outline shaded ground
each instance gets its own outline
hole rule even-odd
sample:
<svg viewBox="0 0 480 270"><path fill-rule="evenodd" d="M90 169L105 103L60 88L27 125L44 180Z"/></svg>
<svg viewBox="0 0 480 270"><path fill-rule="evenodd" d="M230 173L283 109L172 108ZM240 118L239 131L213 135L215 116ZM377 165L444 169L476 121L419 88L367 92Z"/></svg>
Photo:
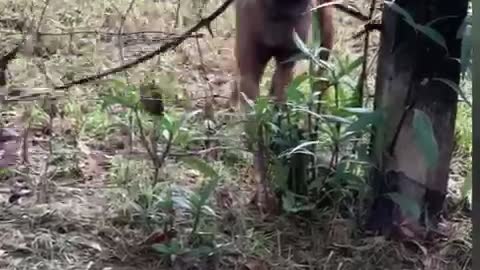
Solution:
<svg viewBox="0 0 480 270"><path fill-rule="evenodd" d="M15 173L4 173L0 188L0 234L0 269L158 269L159 258L140 243L148 237L144 231L129 226L118 212L122 202L117 196L121 189L112 174L121 167L119 160L128 152L125 145L126 136L122 129L107 130L108 126L119 121L119 117L101 112L96 102L102 87L92 84L72 88L64 100L66 116L53 122L53 140L45 131L48 121L35 109L29 118L31 105L13 105L9 125L15 127L21 133L28 124L24 119L32 119L32 131L29 137L29 166L20 165ZM447 238L427 246L416 243L401 244L388 241L380 237L361 238L353 221L338 219L327 211L319 211L314 218L306 219L282 216L273 221L260 222L256 213L245 206L251 195L252 183L248 163L226 166L217 162L224 180L216 195L216 211L219 216L215 236L225 247L218 259L218 269L452 269L471 269L471 226L469 219L456 214L445 222ZM190 107L201 108L205 97L211 89L219 96L218 103L223 103L230 90L229 85L234 70L232 38L232 9L212 25L216 37L207 37L201 41L203 53L203 66L193 40L188 41L175 50L115 77L128 79L135 85L148 74L161 80L163 87L172 93L171 98L187 96L193 101ZM42 39L41 47L48 56L41 60L45 65L46 75L39 67L37 58L26 52L10 65L10 86L30 88L56 84L117 65L122 62L117 38L86 35L77 35L71 42L66 36L49 36ZM64 31L70 27L80 30L98 30L116 33L123 20L114 9L126 11L130 1L114 1L110 2L53 0L47 10L41 30L45 32ZM175 14L175 5L168 2L142 1L135 4L123 24L125 32L142 31L172 31L171 25ZM49 203L38 204L35 196L22 199L19 205L8 204L9 190L17 181L32 187L47 176L51 179ZM349 39L360 29L359 23L344 16L337 16L338 34L337 51L360 55L362 41ZM122 44L125 61L150 50L159 44L154 41L166 35L157 33L125 37ZM202 180L198 173L169 160L165 170L165 178L185 187L194 186ZM2 10L6 4L12 18L21 18L29 1L17 1L0 4ZM465 171L460 157L452 164L453 191L457 192ZM176 269L186 269L196 263L190 258L177 258ZM43 4L36 0L33 5L31 17L39 19ZM146 159L137 140L133 160ZM12 35L2 35L1 42L12 44L21 37ZM232 207L221 207L223 195L232 198ZM135 177L142 178L143 165L139 165ZM232 145L241 141L231 130ZM45 173L44 166L47 158L50 164ZM217 5L213 2L207 10L211 10ZM49 141L54 150L49 154ZM374 85L372 76L368 85Z"/></svg>

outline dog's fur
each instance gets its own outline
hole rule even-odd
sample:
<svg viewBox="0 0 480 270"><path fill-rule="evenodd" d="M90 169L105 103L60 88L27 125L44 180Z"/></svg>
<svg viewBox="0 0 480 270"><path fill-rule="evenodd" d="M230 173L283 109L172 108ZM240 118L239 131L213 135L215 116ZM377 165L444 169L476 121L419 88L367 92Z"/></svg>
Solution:
<svg viewBox="0 0 480 270"><path fill-rule="evenodd" d="M279 102L283 102L285 98L285 89L292 79L295 62L282 63L299 52L293 39L293 31L295 30L303 41L307 39L311 26L312 14L309 10L316 4L332 1L329 0L236 0L236 36L235 53L238 71L238 78L232 96L232 101L238 104L240 97L239 92L243 92L249 99L255 100L259 93L259 84L264 72L267 63L273 57L276 62L276 68L272 80L270 94ZM332 17L333 7L320 8L319 25L324 48L331 49L333 44L333 21Z"/></svg>

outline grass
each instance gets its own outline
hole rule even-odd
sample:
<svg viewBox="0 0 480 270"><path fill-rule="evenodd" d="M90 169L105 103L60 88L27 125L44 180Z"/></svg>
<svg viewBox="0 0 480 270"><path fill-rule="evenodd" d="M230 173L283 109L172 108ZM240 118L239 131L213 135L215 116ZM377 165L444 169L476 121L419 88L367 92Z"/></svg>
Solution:
<svg viewBox="0 0 480 270"><path fill-rule="evenodd" d="M363 237L354 221L337 216L332 209L319 209L310 217L286 214L265 221L248 204L255 187L250 167L251 155L241 147L240 127L233 124L238 118L223 111L225 99L230 93L229 82L234 75L233 46L234 9L230 9L213 23L214 37L207 35L200 41L204 66L199 65L200 59L194 40L188 40L176 49L110 78L138 86L148 78L154 78L165 94L166 112L175 119L186 111L202 108L211 88L220 97L215 104L215 124L227 123L227 127L210 136L227 149L216 159L210 157L208 163L218 175L219 184L205 203L189 199L211 178L202 164L194 168L180 159L183 152L196 153L205 145L206 120L200 115L187 122L182 134L189 135L188 143L174 143L171 157L161 169L159 181L153 183L150 178L153 168L139 138L137 129L129 149L129 113L116 105L108 112L101 108L101 95L106 93L109 84L105 81L73 87L58 102L61 116L53 120L53 139L42 131L49 122L41 101L10 105L8 109L10 124L21 132L30 120L37 128L28 139L30 165L18 167L7 180L1 180L0 190L8 190L19 178L34 188L42 177L50 178L49 203L37 203L34 197L25 197L18 206L6 204L8 192L0 192L0 269L168 269L213 269L212 263L221 269L471 269L471 225L469 219L456 212L453 219L446 221L448 237L429 246L417 243L395 243L380 237ZM150 31L180 32L196 20L191 3L183 2L177 29L173 29L176 8L175 1L135 1L129 11L130 0L92 1L51 0L40 25L41 32L89 31L117 32L122 23L125 32ZM43 57L27 50L9 65L9 86L31 88L55 85L118 65L122 62L116 38L104 35L78 34L70 39L68 35L45 35L37 42ZM469 165L461 157L471 154L471 110L461 105L458 118L458 150L452 163L452 193L459 189ZM0 19L25 18L33 26L38 25L44 5L42 1L1 1L0 9L8 11ZM360 55L362 41L349 38L359 30L353 19L338 15L336 52L346 52L353 57ZM157 33L124 37L123 53L127 61L160 45L153 40L165 38L164 34ZM172 218L177 232L176 242L159 247L160 253L152 251L144 242L161 229L170 228ZM1 34L0 40L6 52L22 36ZM197 232L192 232L195 205L201 212ZM197 255L206 250L217 256L213 263ZM273 65L269 65L262 83L263 89L267 89ZM149 116L141 115L147 131L153 127ZM221 1L208 1L205 12L213 10ZM372 56L378 43L378 34L372 37ZM173 263L165 253L178 251ZM368 79L368 89L373 89L374 75ZM1 24L0 29L11 31L11 25ZM44 64L46 72L39 68L39 61ZM53 144L53 154L48 149L48 143ZM49 158L49 165L46 171L42 169ZM302 64L297 72L307 69ZM211 86L204 79L205 72ZM169 211L174 204L174 215ZM159 148L164 149L164 139Z"/></svg>

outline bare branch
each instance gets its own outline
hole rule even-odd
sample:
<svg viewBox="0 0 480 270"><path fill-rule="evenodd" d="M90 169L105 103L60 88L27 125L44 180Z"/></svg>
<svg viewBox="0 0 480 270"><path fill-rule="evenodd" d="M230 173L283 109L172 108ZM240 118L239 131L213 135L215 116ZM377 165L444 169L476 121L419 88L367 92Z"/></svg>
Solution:
<svg viewBox="0 0 480 270"><path fill-rule="evenodd" d="M194 33L198 31L204 27L209 27L213 20L223 13L234 0L226 0L221 6L205 19L201 19L197 24L192 27L179 37L170 42L163 45L154 51L147 54L138 58L127 63L100 73L82 78L68 83L62 86L59 86L54 89L67 89L75 85L83 84L91 82L119 72L145 62L162 53L175 48L188 38Z"/></svg>
<svg viewBox="0 0 480 270"><path fill-rule="evenodd" d="M42 10L37 26L36 33L38 33L40 31L41 25L43 22L46 12L47 9L49 5L50 1L51 0L45 0L45 4Z"/></svg>
<svg viewBox="0 0 480 270"><path fill-rule="evenodd" d="M135 0L131 0L129 5L127 9L124 14L121 14L121 20L120 25L118 31L118 41L117 39L120 60L122 64L125 64L124 51L123 36L121 35L124 29L124 27L127 17L128 14L132 9L135 3ZM125 71L125 75L127 82L129 81L128 77L128 73L129 72Z"/></svg>
<svg viewBox="0 0 480 270"><path fill-rule="evenodd" d="M117 36L121 35L122 36L134 35L149 34L159 34L166 35L165 39L172 39L177 38L180 36L174 33L163 31L146 31L124 32L120 33L116 32L103 31L93 30L83 30L85 31L80 31L58 32L38 32L38 36L60 36L83 35L100 35ZM9 35L24 35L24 33L11 31L0 31L0 34ZM203 34L194 34L189 37L203 37Z"/></svg>

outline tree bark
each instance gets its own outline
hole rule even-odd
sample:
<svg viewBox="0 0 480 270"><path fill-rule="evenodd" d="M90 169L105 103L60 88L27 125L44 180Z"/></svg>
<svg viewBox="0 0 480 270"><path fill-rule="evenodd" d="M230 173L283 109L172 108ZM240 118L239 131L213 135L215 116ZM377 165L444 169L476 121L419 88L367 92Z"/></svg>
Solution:
<svg viewBox="0 0 480 270"><path fill-rule="evenodd" d="M409 224L418 228L424 218L412 220L400 211L397 205L384 195L391 192L397 192L415 201L422 209L433 225L437 224L438 218L442 211L449 177L449 165L453 148L456 111L458 94L450 87L434 78L447 79L458 84L460 77L460 64L457 60L461 54L461 39L457 37L457 33L467 13L468 0L398 0L394 2L409 13L417 24L424 25L428 24L445 38L447 50L429 37L408 24L398 12L385 5L383 16L383 25L376 84L375 107L385 112L385 124L375 130L372 155L376 164L372 174L372 182L376 197L372 206L370 218L367 225L369 229L389 233L394 229L398 229L400 224ZM429 168L421 151L414 140L414 131L412 124L414 109L423 111L431 120L435 139L438 145L439 155L438 161L433 168Z"/></svg>

